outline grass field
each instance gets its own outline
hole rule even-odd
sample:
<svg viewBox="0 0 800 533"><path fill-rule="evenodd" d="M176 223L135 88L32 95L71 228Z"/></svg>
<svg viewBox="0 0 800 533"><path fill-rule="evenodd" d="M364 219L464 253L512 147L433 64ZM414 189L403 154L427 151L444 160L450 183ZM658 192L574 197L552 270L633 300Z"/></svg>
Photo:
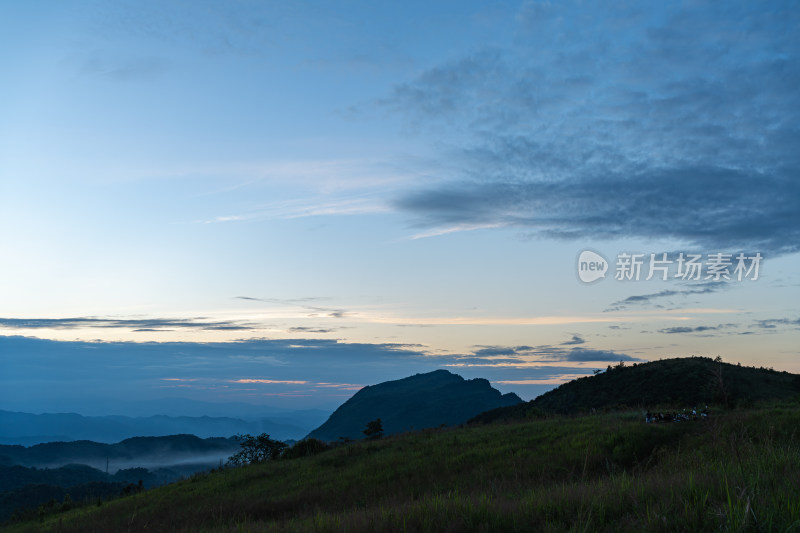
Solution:
<svg viewBox="0 0 800 533"><path fill-rule="evenodd" d="M305 458L282 460L205 474L133 496L50 515L34 521L9 526L9 531L299 531L525 531L800 531L800 407L796 404L717 413L706 421L646 425L638 412L555 418L420 432L375 441L354 443Z"/></svg>

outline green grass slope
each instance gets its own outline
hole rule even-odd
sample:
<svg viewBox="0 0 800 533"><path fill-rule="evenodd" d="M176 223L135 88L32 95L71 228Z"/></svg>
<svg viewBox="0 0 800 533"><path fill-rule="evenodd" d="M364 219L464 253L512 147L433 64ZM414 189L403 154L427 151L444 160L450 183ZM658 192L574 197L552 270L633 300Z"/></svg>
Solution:
<svg viewBox="0 0 800 533"><path fill-rule="evenodd" d="M637 413L555 418L420 432L342 446L311 457L278 461L212 473L115 501L48 516L39 521L9 526L11 532L45 531L84 532L143 531L299 531L700 531L786 531L800 526L800 405L788 405L712 414L711 420L668 424L644 424Z"/></svg>

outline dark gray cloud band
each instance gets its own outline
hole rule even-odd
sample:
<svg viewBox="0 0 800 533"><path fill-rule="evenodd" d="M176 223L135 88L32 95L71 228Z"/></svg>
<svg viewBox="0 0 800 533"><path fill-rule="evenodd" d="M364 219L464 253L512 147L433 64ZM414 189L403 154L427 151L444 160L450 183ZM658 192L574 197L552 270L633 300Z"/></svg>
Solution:
<svg viewBox="0 0 800 533"><path fill-rule="evenodd" d="M558 182L515 182L495 180L484 183L455 183L411 194L395 202L398 208L417 216L417 225L421 227L493 226L497 225L524 228L537 235L558 239L671 238L708 250L760 252L775 255L800 251L800 182L795 171L778 175L709 167L643 171L630 175L581 176Z"/></svg>
<svg viewBox="0 0 800 533"><path fill-rule="evenodd" d="M480 51L431 68L397 87L384 104L400 112L422 130L447 131L450 145L443 154L457 169L449 181L396 199L396 207L412 215L415 225L426 228L505 226L520 228L534 235L557 239L668 238L707 249L785 254L800 251L800 116L800 31L800 11L788 1L675 4L587 4L567 1L555 3L527 2L519 15L515 38L505 46Z"/></svg>
<svg viewBox="0 0 800 533"><path fill-rule="evenodd" d="M573 339L556 346L551 345L529 346L476 346L472 354L463 356L457 359L461 363L481 365L502 363L511 365L538 361L543 363L560 362L608 362L631 361L643 361L643 360L626 354L609 350L591 349L574 345L586 342L579 336L574 334Z"/></svg>

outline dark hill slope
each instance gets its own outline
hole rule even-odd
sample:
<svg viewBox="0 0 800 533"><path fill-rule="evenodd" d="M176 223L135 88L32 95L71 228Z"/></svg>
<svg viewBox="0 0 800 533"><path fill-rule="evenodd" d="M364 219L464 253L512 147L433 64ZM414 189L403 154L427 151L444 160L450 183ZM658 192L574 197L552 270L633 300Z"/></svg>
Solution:
<svg viewBox="0 0 800 533"><path fill-rule="evenodd" d="M661 360L632 366L615 366L602 373L568 382L527 403L507 408L500 408L477 416L472 421L484 423L499 419L523 418L537 412L562 413L581 413L592 409L623 408L646 408L658 405L672 405L686 408L701 404L741 406L774 399L788 399L800 395L800 375L766 369L734 365L702 357L691 357Z"/></svg>
<svg viewBox="0 0 800 533"><path fill-rule="evenodd" d="M503 395L495 389L484 379L467 380L446 370L439 370L424 374L420 374L363 388L338 408L324 424L310 433L309 437L333 442L340 437L355 439L364 438L363 431L369 421L380 418L386 435L413 429L457 425L486 410L521 403L521 399L513 393Z"/></svg>

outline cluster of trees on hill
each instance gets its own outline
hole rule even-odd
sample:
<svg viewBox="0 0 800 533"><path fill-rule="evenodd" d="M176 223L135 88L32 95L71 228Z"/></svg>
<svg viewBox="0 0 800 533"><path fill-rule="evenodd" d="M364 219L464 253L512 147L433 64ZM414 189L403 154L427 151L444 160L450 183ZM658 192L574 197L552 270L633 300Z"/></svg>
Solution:
<svg viewBox="0 0 800 533"><path fill-rule="evenodd" d="M627 365L622 361L594 375L567 382L529 402L485 412L473 418L470 422L486 423L500 419L515 419L558 414L576 414L606 409L653 408L657 406L672 406L682 408L708 404L724 407L747 406L766 401L791 399L800 395L800 375L763 368L750 367L726 363L719 357L712 359L708 357L687 357Z"/></svg>
<svg viewBox="0 0 800 533"><path fill-rule="evenodd" d="M800 394L800 376L768 369L743 366L726 363L719 357L712 359L708 357L689 357L629 365L622 362L615 366L610 366L602 374L569 382L533 400L534 406L549 411L564 413L611 407L623 407L632 408L662 405L691 406L702 404L712 404L728 407L751 405L760 401L792 398Z"/></svg>
<svg viewBox="0 0 800 533"><path fill-rule="evenodd" d="M267 433L255 436L247 434L235 437L240 443L241 449L228 459L227 466L237 467L249 464L261 463L269 460L284 459L290 459L315 455L336 446L315 438L310 437L297 442L290 446L283 442L271 439ZM363 433L369 441L382 438L384 432L381 419L378 418L367 423ZM343 437L337 445L346 443L350 440Z"/></svg>

